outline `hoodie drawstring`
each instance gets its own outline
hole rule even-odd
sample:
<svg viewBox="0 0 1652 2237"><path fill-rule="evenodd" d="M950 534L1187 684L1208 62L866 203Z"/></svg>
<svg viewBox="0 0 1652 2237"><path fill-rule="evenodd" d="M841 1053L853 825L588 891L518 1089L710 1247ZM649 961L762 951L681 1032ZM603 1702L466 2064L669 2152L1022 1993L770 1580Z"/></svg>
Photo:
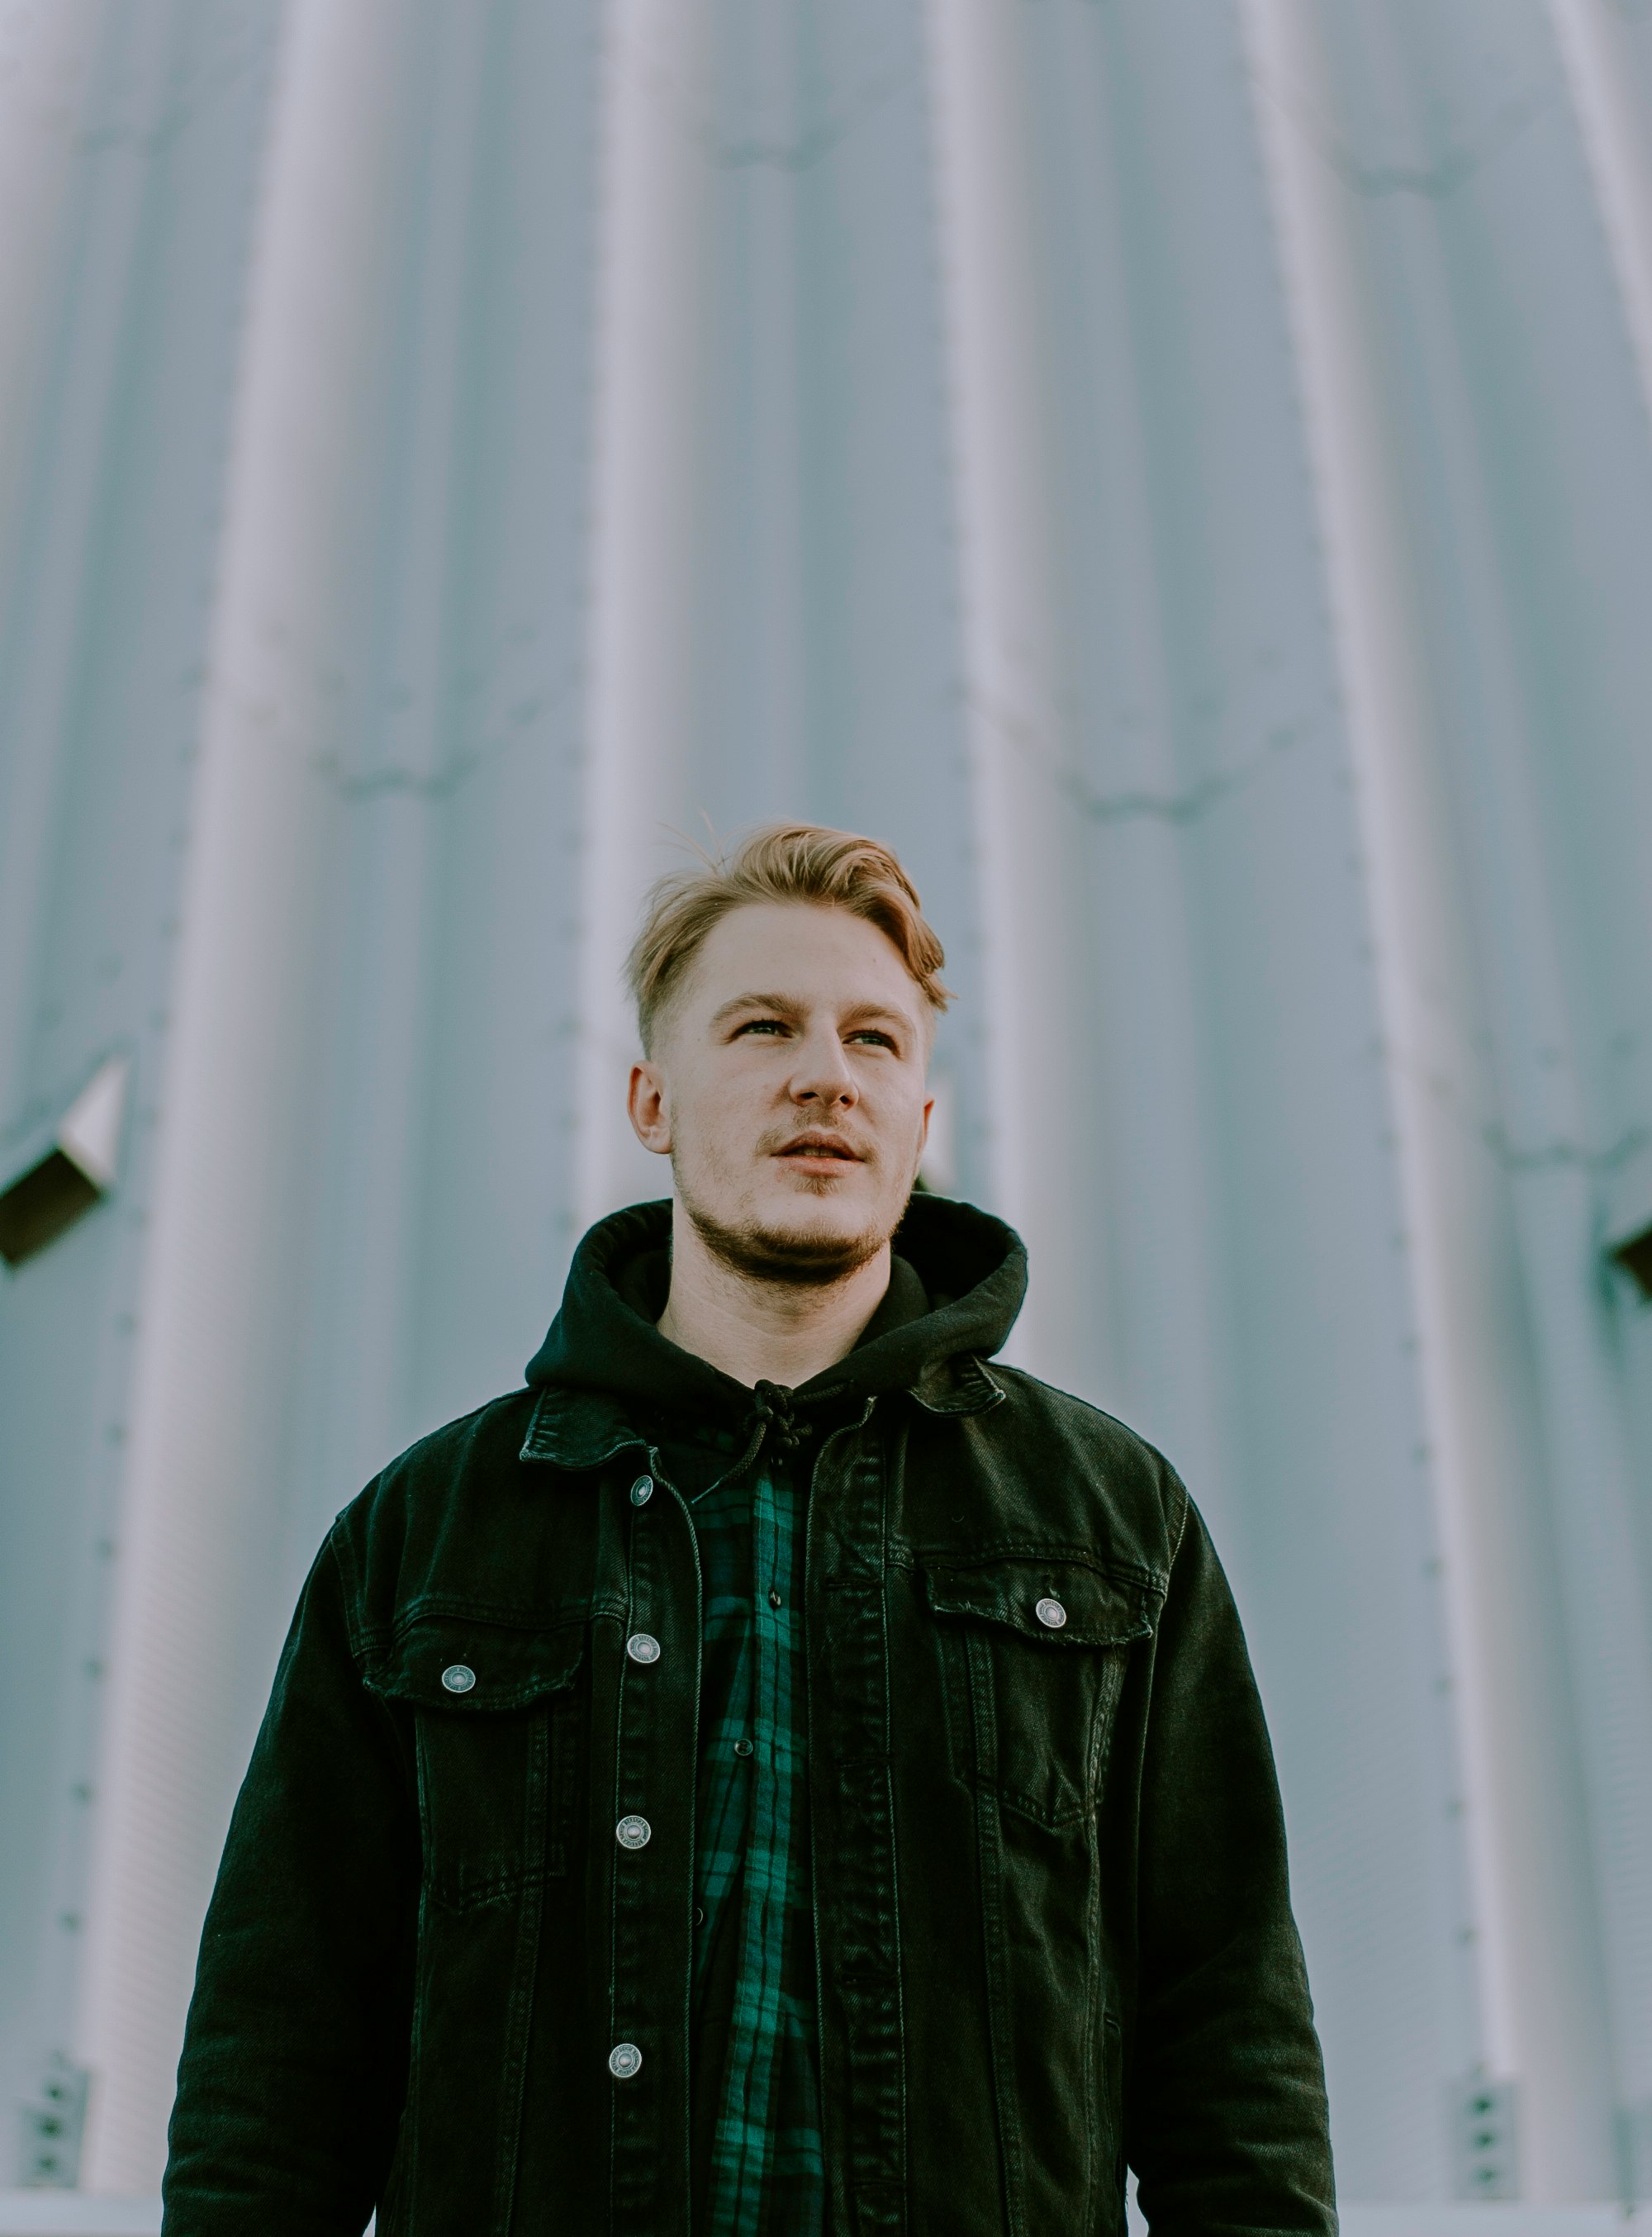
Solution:
<svg viewBox="0 0 1652 2237"><path fill-rule="evenodd" d="M803 1435L795 1423L793 1412L793 1395L789 1389L760 1380L754 1387L754 1411L763 1425L773 1449L780 1456L790 1455L803 1441Z"/></svg>

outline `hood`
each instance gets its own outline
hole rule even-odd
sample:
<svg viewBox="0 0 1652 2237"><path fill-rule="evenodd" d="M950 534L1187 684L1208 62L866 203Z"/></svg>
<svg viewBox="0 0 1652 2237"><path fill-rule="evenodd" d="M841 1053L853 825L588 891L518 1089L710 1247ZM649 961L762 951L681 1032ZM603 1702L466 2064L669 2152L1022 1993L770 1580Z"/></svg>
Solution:
<svg viewBox="0 0 1652 2237"><path fill-rule="evenodd" d="M911 1389L932 1404L951 1361L991 1356L1008 1337L1025 1293L1025 1246L1009 1225L964 1203L915 1194L893 1238L894 1264L889 1293L855 1350L790 1395L799 1405ZM622 1402L742 1422L752 1415L754 1391L661 1336L653 1323L664 1306L669 1276L670 1202L665 1199L631 1207L599 1221L582 1238L571 1264L561 1310L526 1373L536 1389L602 1393Z"/></svg>

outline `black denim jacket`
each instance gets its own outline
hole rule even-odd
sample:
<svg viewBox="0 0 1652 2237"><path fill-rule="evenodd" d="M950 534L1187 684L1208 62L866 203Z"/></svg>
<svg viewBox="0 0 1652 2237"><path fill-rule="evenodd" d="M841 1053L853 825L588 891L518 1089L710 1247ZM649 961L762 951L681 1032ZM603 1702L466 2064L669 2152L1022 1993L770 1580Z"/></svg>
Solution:
<svg viewBox="0 0 1652 2237"><path fill-rule="evenodd" d="M838 2236L1017 2237L1122 2230L1127 2161L1155 2233L1334 2231L1322 2069L1287 1890L1283 1829L1269 1745L1237 1617L1204 1528L1169 1465L1115 1420L1015 1370L985 1365L1019 1305L1025 1262L1010 1231L967 1207L917 1198L898 1242L937 1304L795 1394L833 1402L808 1501L806 1609L813 1883L832 2227ZM504 2237L566 2232L668 2237L688 2232L690 1962L700 1600L693 1528L675 1495L629 1496L648 1452L630 1428L636 1399L748 1411L752 1395L663 1342L615 1285L628 1262L664 1243L667 1208L648 1205L605 1222L587 1238L531 1385L415 1445L340 1515L305 1587L234 1822L207 1925L182 2060L166 2188L167 2237L355 2237L376 2205L385 2237ZM653 1829L640 1851L616 1843L615 1824L635 1812ZM609 2056L622 2042L642 2051L638 2070L616 2079Z"/></svg>

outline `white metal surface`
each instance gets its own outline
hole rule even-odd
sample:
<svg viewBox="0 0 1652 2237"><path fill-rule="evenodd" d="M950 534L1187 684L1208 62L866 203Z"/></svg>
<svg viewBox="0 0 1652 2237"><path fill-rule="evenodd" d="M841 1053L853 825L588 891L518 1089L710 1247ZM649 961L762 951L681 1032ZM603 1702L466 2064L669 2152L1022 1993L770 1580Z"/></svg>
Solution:
<svg viewBox="0 0 1652 2237"><path fill-rule="evenodd" d="M0 2193L0 2237L157 2237L162 2222L159 2198L95 2197L75 2192L27 2190Z"/></svg>
<svg viewBox="0 0 1652 2237"><path fill-rule="evenodd" d="M1014 1356L1117 1411L1167 1448L1209 1514L1243 1607L1277 1744L1346 2189L1425 2230L1517 2230L1652 2181L1624 2144L1652 2120L1652 1318L1601 1250L1652 1215L1651 423L1647 408L1652 20L1587 0L238 0L221 7L0 6L0 1151L30 1142L116 1051L131 1083L111 1198L0 1286L0 2079L20 2107L63 2064L93 2073L82 2183L152 2189L201 1911L292 1596L331 1514L400 1444L517 1378L587 1218L663 1183L618 1110L631 1035L617 980L641 887L684 834L791 813L879 831L908 858L945 941L960 1006L941 1032L952 1183L1024 1226L1035 1284ZM1513 2108L1520 2207L1455 2207L1452 2109L1482 2083Z"/></svg>

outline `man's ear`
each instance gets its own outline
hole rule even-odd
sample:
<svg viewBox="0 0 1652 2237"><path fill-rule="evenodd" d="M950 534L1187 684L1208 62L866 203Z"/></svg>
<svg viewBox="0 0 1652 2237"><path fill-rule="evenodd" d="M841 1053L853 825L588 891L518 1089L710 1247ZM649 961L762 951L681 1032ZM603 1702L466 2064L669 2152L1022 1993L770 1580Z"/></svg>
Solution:
<svg viewBox="0 0 1652 2237"><path fill-rule="evenodd" d="M658 1066L646 1058L632 1066L628 1081L627 1108L631 1125L639 1140L646 1149L658 1154L669 1154L672 1146L666 1105L664 1077Z"/></svg>

